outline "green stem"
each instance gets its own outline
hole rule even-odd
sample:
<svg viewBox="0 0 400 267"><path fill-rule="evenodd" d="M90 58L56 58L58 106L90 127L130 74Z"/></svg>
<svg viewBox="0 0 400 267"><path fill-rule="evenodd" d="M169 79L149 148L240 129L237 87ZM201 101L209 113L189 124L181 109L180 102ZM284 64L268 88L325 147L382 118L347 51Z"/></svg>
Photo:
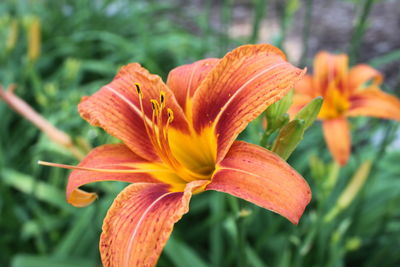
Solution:
<svg viewBox="0 0 400 267"><path fill-rule="evenodd" d="M394 124L393 122L389 122L389 124L385 132L385 136L381 143L380 148L376 156L376 159L378 159L382 158L385 151L388 145L393 141L396 136L396 132L398 127L399 127L399 124ZM375 164L374 166L376 166Z"/></svg>
<svg viewBox="0 0 400 267"><path fill-rule="evenodd" d="M362 38L365 32L367 25L367 19L371 10L374 0L364 0L364 4L362 8L362 12L361 13L357 20L357 23L353 31L351 43L350 54L351 64L353 64L358 61L359 55L359 49L361 44Z"/></svg>
<svg viewBox="0 0 400 267"><path fill-rule="evenodd" d="M224 54L228 49L229 45L229 38L228 31L231 20L233 0L223 0L221 13L222 23L222 30L220 40L220 54Z"/></svg>
<svg viewBox="0 0 400 267"><path fill-rule="evenodd" d="M300 66L304 66L306 65L306 61L308 54L308 50L309 44L308 39L309 41L310 28L312 15L313 5L313 0L306 0L306 9L305 14L303 31L302 36L302 42L303 46L302 55L300 61Z"/></svg>
<svg viewBox="0 0 400 267"><path fill-rule="evenodd" d="M263 18L266 13L268 1L264 0L253 0L254 6L254 10L253 8L254 13L252 29L252 33L249 39L249 43L255 43L258 41L259 37L260 26Z"/></svg>
<svg viewBox="0 0 400 267"><path fill-rule="evenodd" d="M240 217L238 217L241 209L244 207L244 203L239 199L235 197L229 197L228 199L232 213L235 219L235 223L237 231L238 236L237 243L237 265L238 267L247 266L246 253L246 231L244 222L244 218Z"/></svg>
<svg viewBox="0 0 400 267"><path fill-rule="evenodd" d="M246 231L244 221L245 218L243 218L239 217L237 220L238 240L238 252L239 250L238 259L238 267L247 266L246 251ZM243 206L240 200L238 200L240 206L243 207Z"/></svg>
<svg viewBox="0 0 400 267"><path fill-rule="evenodd" d="M284 2L280 5L278 5L278 11L280 23L280 34L278 38L276 46L281 49L283 49L283 46L284 40L286 36L287 23L285 6L287 5L287 1L282 1Z"/></svg>
<svg viewBox="0 0 400 267"><path fill-rule="evenodd" d="M206 0L204 4L204 13L203 11L200 20L200 26L203 33L203 38L202 36L203 42L203 50L205 50L208 48L209 44L209 36L211 36L211 18L210 20L211 15L212 5L212 1L210 0Z"/></svg>

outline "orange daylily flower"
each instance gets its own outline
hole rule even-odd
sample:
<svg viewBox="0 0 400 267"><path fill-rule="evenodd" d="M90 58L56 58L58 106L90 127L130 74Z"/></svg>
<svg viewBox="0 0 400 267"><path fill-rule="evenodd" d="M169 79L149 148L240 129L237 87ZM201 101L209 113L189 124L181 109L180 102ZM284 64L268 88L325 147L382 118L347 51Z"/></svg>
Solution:
<svg viewBox="0 0 400 267"><path fill-rule="evenodd" d="M400 100L397 98L380 90L379 86L382 82L383 78L379 72L366 64L360 64L349 69L348 64L348 56L344 54L336 55L324 51L317 54L314 61L314 76L306 75L295 87L295 93L292 106L289 112L292 115L296 113L307 103L315 97L320 96L324 97L324 103L318 116L323 122L323 132L328 147L335 160L341 165L345 165L349 159L351 147L351 137L347 117L358 116L369 116L387 119L400 120Z"/></svg>
<svg viewBox="0 0 400 267"><path fill-rule="evenodd" d="M90 204L97 196L78 189L82 185L98 181L114 180L132 183L119 194L110 208L104 221L100 244L102 262L106 266L154 266L171 233L173 226L189 209L189 201L192 195L207 190L221 191L239 197L284 216L296 225L311 197L310 188L304 179L282 159L270 151L255 145L235 140L239 133L268 106L283 97L303 75L303 71L286 62L284 54L278 49L270 45L245 45L234 50L221 59L211 58L198 61L192 64L181 66L171 71L165 85L159 76L153 75L136 63L123 66L112 82L106 85L93 95L84 99L78 106L80 114L93 125L101 127L125 143L98 146L76 167L57 164L52 165L74 169L69 178L67 189L67 198L70 204L80 207Z"/></svg>

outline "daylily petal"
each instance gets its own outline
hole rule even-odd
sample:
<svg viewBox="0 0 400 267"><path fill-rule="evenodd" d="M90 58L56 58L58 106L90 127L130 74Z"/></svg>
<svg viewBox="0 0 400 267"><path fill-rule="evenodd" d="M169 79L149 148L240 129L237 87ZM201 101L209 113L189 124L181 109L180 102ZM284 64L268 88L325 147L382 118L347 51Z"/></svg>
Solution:
<svg viewBox="0 0 400 267"><path fill-rule="evenodd" d="M310 202L311 196L311 191L306 181L291 167L282 159L272 152L258 146L243 142L235 141L225 158L220 163L212 179L212 181L206 188L206 190L215 190L227 193L244 199L262 207L273 211L285 217L293 223L297 224L306 206Z"/></svg>
<svg viewBox="0 0 400 267"><path fill-rule="evenodd" d="M328 147L334 159L342 166L346 164L348 160L350 155L351 145L351 139L349 126L346 118L338 118L334 119L324 120L322 123L324 136Z"/></svg>
<svg viewBox="0 0 400 267"><path fill-rule="evenodd" d="M314 62L314 87L316 91L319 95L323 95L328 87L328 85L334 80L338 88L346 89L348 81L347 82L348 66L348 56L345 54L338 54L340 55L331 54L325 51L323 51L318 53L315 57Z"/></svg>
<svg viewBox="0 0 400 267"><path fill-rule="evenodd" d="M331 54L325 51L321 51L315 56L313 64L314 72L313 86L315 89L315 92L322 96L325 90L324 89L328 84L329 83L328 76L330 69Z"/></svg>
<svg viewBox="0 0 400 267"><path fill-rule="evenodd" d="M349 62L348 55L344 54L337 54L339 55L334 55L334 64L333 62L334 70L334 74L337 85L342 91L342 93L347 94L348 94L348 74L349 70L348 65L349 67Z"/></svg>
<svg viewBox="0 0 400 267"><path fill-rule="evenodd" d="M160 91L166 92L166 108L170 108L174 113L174 121L170 127L186 132L188 131L188 125L184 113L169 88L164 84L159 76L153 75L136 63L132 63L121 68L112 82L104 87L92 96L84 98L78 107L81 116L87 120L93 125L102 127L110 134L121 140L134 152L144 158L150 160L158 160L158 156L155 151L153 146L148 137L145 127L138 94L135 83L139 83L143 96L143 107L145 115L145 120L149 127L151 124L153 111L150 103L150 99L160 100ZM167 121L167 112L163 112L163 122Z"/></svg>
<svg viewBox="0 0 400 267"><path fill-rule="evenodd" d="M355 66L350 70L349 75L349 84L350 88L352 91L356 91L358 89L362 89L362 85L367 82L371 80L372 80L374 87L382 83L383 77L381 73L368 65L364 64L360 64Z"/></svg>
<svg viewBox="0 0 400 267"><path fill-rule="evenodd" d="M296 84L294 89L296 94L301 94L308 95L313 98L315 95L315 97L318 96L314 90L313 85L313 81L312 76L308 75L304 75L301 80L299 80Z"/></svg>
<svg viewBox="0 0 400 267"><path fill-rule="evenodd" d="M200 85L193 97L193 122L194 128L199 134L206 129L212 128L217 139L217 161L222 159L237 136L248 124L271 104L277 101L287 93L302 76L303 71L286 62L284 54L278 49L270 45L244 45L225 55L210 72Z"/></svg>
<svg viewBox="0 0 400 267"><path fill-rule="evenodd" d="M355 94L351 96L350 100L351 106L347 113L348 116L369 116L381 118L388 119L400 120L400 100L396 97L392 95L386 93L378 89L366 89Z"/></svg>
<svg viewBox="0 0 400 267"><path fill-rule="evenodd" d="M80 189L75 189L69 194L68 199L67 197L69 203L76 207L84 207L89 205L94 202L97 198L97 194L84 191Z"/></svg>
<svg viewBox="0 0 400 267"><path fill-rule="evenodd" d="M192 97L194 93L197 89L199 85L203 80L212 68L218 63L219 59L215 58L209 58L203 60L197 61L191 64L184 65L176 68L171 71L168 76L167 83L168 87L173 91L178 102L181 106L186 113L186 107L187 103Z"/></svg>
<svg viewBox="0 0 400 267"><path fill-rule="evenodd" d="M113 145L105 145L95 148L82 160L78 167L86 168L99 169L97 171L73 170L69 176L66 193L68 202L73 205L80 207L88 205L96 198L94 193L88 193L78 189L81 185L99 181L118 181L134 183L135 182L150 182L159 183L159 181L154 178L149 174L144 172L138 173L130 173L125 171L138 169L137 165L142 163L148 163L148 162L134 153L126 146L122 144L115 144ZM101 172L102 169L109 171L106 172ZM111 172L110 170L115 170L115 172ZM126 172L117 172L122 170Z"/></svg>
<svg viewBox="0 0 400 267"><path fill-rule="evenodd" d="M293 102L288 111L289 114L291 118L294 118L295 114L299 111L315 97L319 95L314 91L312 76L308 75L304 75L302 79L297 82L294 89Z"/></svg>
<svg viewBox="0 0 400 267"><path fill-rule="evenodd" d="M190 199L194 190L199 187L203 186L207 181L196 181L188 184L184 192L170 192L165 184L149 184L143 183L133 184L125 188L117 197L108 212L103 224L103 230L100 241L100 249L103 266L154 266L172 231L174 225L184 214L188 212Z"/></svg>

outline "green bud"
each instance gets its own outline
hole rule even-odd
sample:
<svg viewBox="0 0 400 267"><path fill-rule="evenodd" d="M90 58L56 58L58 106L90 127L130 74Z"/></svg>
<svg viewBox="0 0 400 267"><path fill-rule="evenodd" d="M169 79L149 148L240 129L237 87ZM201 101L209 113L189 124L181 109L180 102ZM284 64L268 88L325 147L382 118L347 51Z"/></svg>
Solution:
<svg viewBox="0 0 400 267"><path fill-rule="evenodd" d="M280 131L273 145L272 150L282 158L286 160L291 154L299 143L303 137L304 132L305 128L305 124L304 120L295 119L284 126Z"/></svg>
<svg viewBox="0 0 400 267"><path fill-rule="evenodd" d="M266 115L268 122L269 123L275 119L286 113L292 103L293 94L293 90L290 90L288 94L286 94L283 98L269 106L266 111Z"/></svg>
<svg viewBox="0 0 400 267"><path fill-rule="evenodd" d="M282 127L289 122L290 119L288 114L286 113L283 114L275 118L272 118L268 119L267 117L267 129L266 131L270 134L271 134Z"/></svg>
<svg viewBox="0 0 400 267"><path fill-rule="evenodd" d="M67 58L65 62L64 63L64 76L66 81L71 82L69 81L74 81L77 79L81 66L81 62L79 59L71 58Z"/></svg>
<svg viewBox="0 0 400 267"><path fill-rule="evenodd" d="M340 165L335 161L333 161L330 165L328 171L327 178L325 181L324 185L324 189L328 192L329 192L333 189L336 184L337 180L339 176L340 170Z"/></svg>
<svg viewBox="0 0 400 267"><path fill-rule="evenodd" d="M352 178L350 182L339 198L337 204L341 209L346 209L349 205L354 199L363 186L365 182L368 177L372 164L372 162L368 160L367 160L360 166Z"/></svg>
<svg viewBox="0 0 400 267"><path fill-rule="evenodd" d="M9 26L9 30L6 42L6 50L9 51L13 50L15 47L17 43L19 26L18 23L17 19L12 19Z"/></svg>
<svg viewBox="0 0 400 267"><path fill-rule="evenodd" d="M296 119L304 120L305 124L305 129L312 125L312 124L315 120L322 106L323 101L323 97L316 97L298 112L295 118Z"/></svg>
<svg viewBox="0 0 400 267"><path fill-rule="evenodd" d="M367 160L359 167L349 183L341 194L336 204L326 216L325 215L324 221L329 222L333 220L340 212L348 207L352 202L365 183L369 175L372 164L372 161Z"/></svg>
<svg viewBox="0 0 400 267"><path fill-rule="evenodd" d="M267 124L266 128L261 141L259 142L262 146L266 147L270 137L274 132L282 127L288 123L290 119L288 114L286 113L292 103L293 94L293 90L290 90L288 94L287 94L281 99L268 107L265 113Z"/></svg>

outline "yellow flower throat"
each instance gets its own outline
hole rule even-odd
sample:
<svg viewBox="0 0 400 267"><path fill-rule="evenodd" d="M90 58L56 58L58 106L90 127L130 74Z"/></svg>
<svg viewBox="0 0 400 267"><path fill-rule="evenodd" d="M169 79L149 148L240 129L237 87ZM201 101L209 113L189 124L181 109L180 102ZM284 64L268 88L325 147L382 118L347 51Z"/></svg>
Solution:
<svg viewBox="0 0 400 267"><path fill-rule="evenodd" d="M340 90L333 80L329 85L327 90L324 95L324 101L320 112L318 116L321 119L332 119L337 118L343 115L347 111L350 106L350 102L349 102L347 94L344 90Z"/></svg>
<svg viewBox="0 0 400 267"><path fill-rule="evenodd" d="M161 90L159 100L153 99L150 100L152 111L152 116L151 123L145 114L143 103L143 93L139 84L135 83L136 92L139 98L139 104L146 132L155 151L162 161L162 163L148 163L152 166L141 166L145 168L158 169L161 171L152 173L159 180L173 185L184 184L196 180L209 180L215 168L215 163L216 145L215 138L210 129L206 130L200 135L196 134L192 128L190 134L184 133L169 126L174 120L174 113L172 109L166 107L166 93ZM167 121L163 123L163 115L165 111L167 115Z"/></svg>

